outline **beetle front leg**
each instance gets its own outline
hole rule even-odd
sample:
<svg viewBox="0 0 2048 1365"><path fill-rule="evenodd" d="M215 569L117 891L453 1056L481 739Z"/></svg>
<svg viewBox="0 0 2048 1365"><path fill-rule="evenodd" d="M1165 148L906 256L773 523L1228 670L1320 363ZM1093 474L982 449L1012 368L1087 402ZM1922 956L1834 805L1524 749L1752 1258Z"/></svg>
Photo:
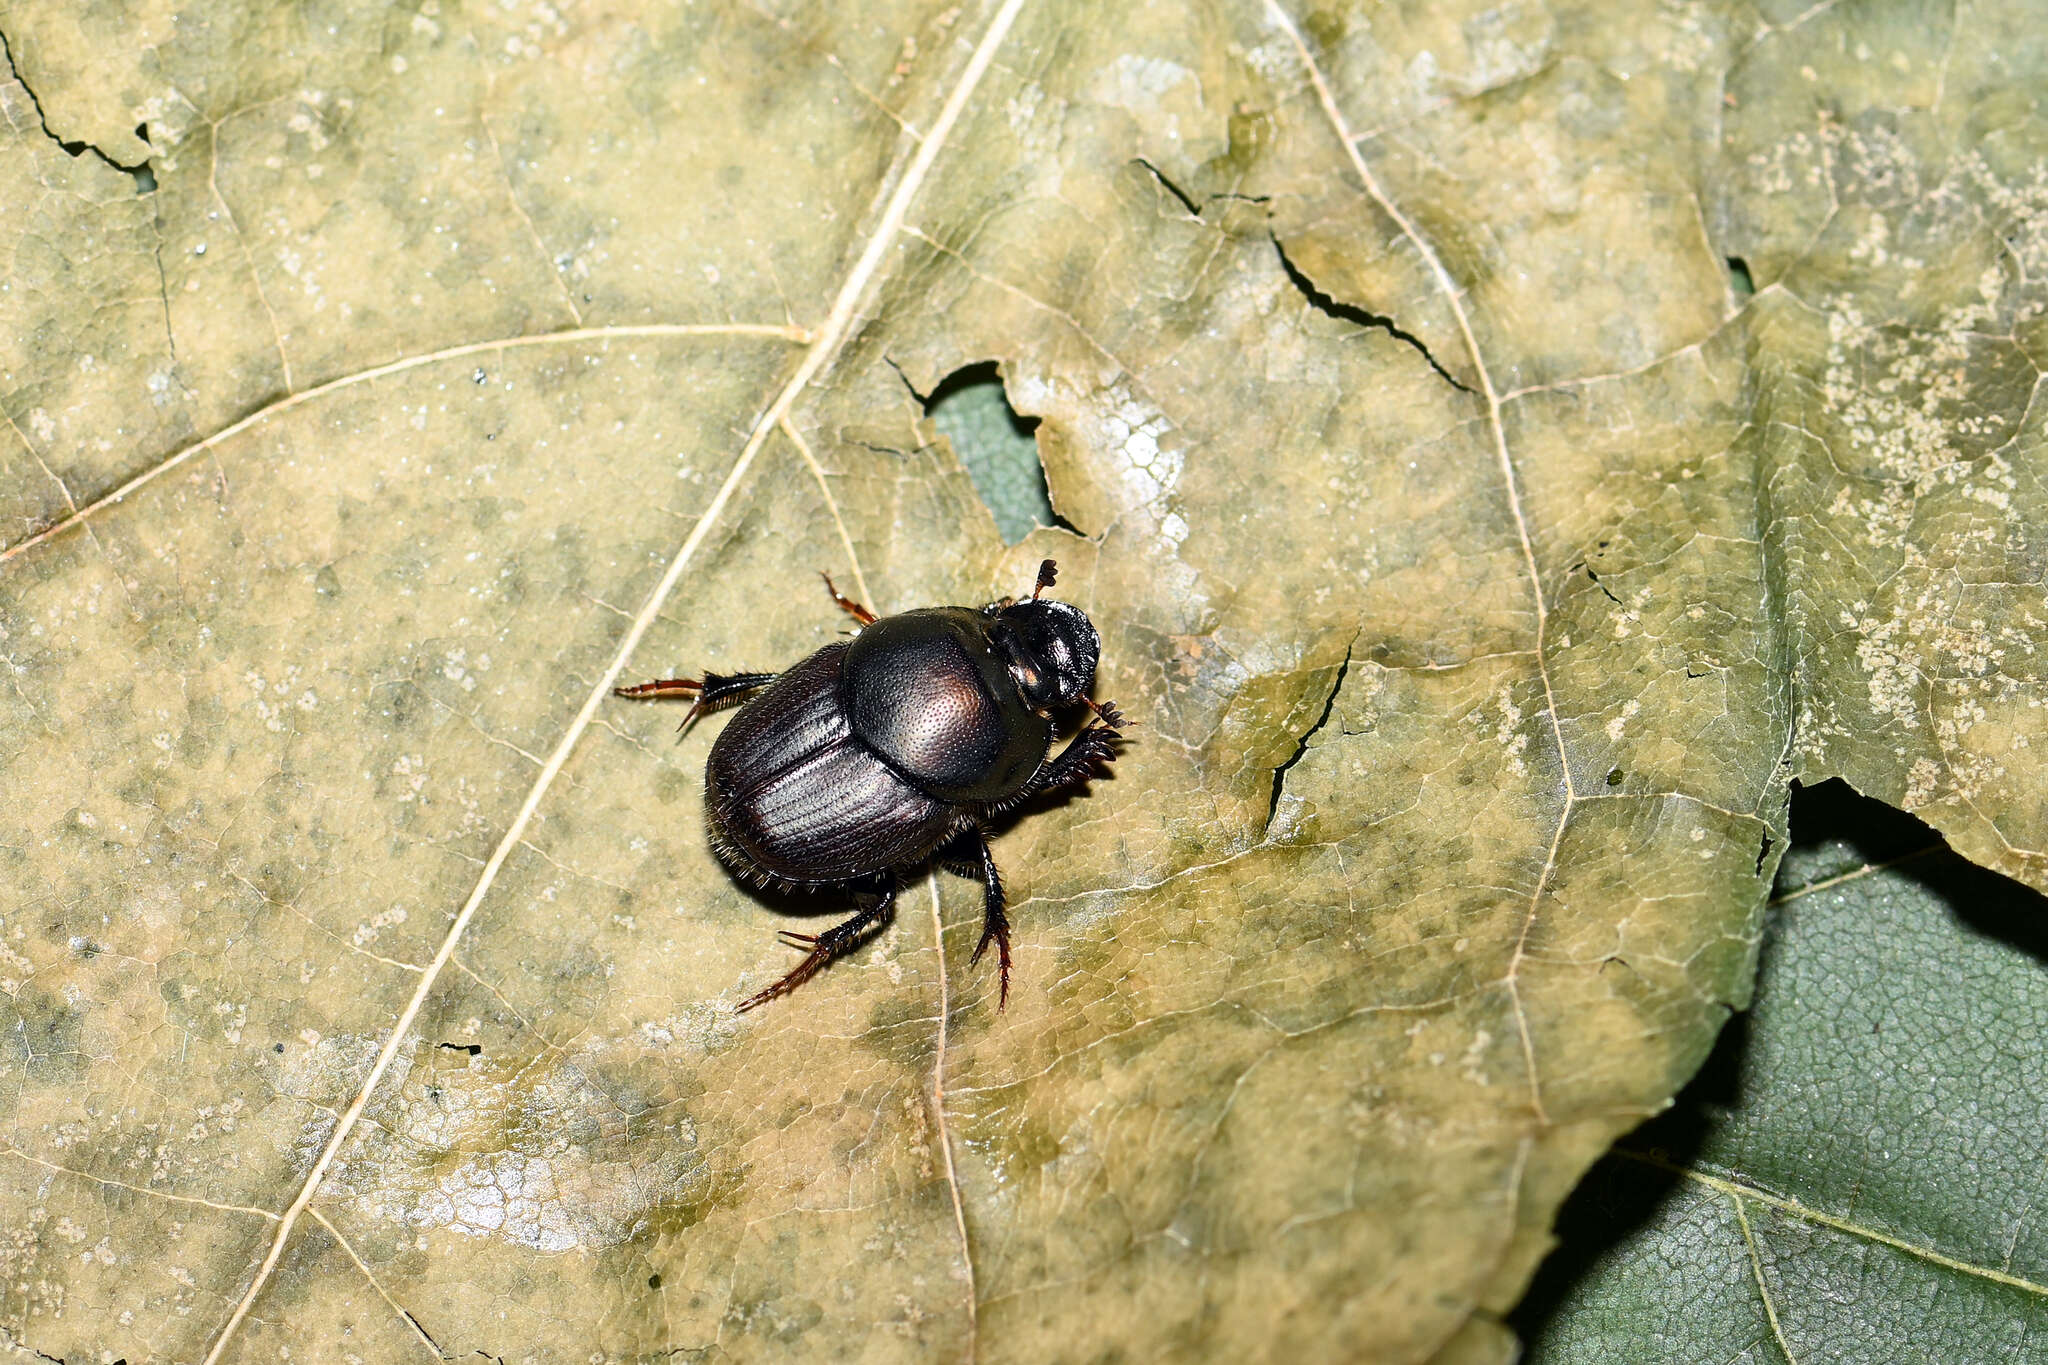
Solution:
<svg viewBox="0 0 2048 1365"><path fill-rule="evenodd" d="M731 675L706 673L702 679L683 678L661 679L635 685L614 687L614 696L644 700L672 698L694 699L694 704L678 727L679 734L700 716L733 703L773 681L779 674L763 672L750 672Z"/></svg>
<svg viewBox="0 0 2048 1365"><path fill-rule="evenodd" d="M976 964L992 942L997 946L999 969L999 1010L1005 1008L1012 961L1005 895L999 872L993 859L986 832L976 828L973 834L979 853L979 872L984 888L984 921L982 935L970 959L970 966Z"/></svg>
<svg viewBox="0 0 2048 1365"><path fill-rule="evenodd" d="M1092 724L1083 729L1063 751L1040 768L1025 785L1010 795L985 807L984 814L990 816L1001 815L1042 794L1080 785L1095 775L1099 765L1105 767L1113 760L1122 720L1113 703L1106 703L1100 708L1105 717L1105 723Z"/></svg>
<svg viewBox="0 0 2048 1365"><path fill-rule="evenodd" d="M893 874L881 882L879 899L821 935L808 935L789 930L779 931L778 936L789 946L808 949L807 956L791 971L775 983L740 1003L735 1009L735 1013L744 1013L803 984L831 961L851 951L874 927L887 920L892 913L897 890Z"/></svg>

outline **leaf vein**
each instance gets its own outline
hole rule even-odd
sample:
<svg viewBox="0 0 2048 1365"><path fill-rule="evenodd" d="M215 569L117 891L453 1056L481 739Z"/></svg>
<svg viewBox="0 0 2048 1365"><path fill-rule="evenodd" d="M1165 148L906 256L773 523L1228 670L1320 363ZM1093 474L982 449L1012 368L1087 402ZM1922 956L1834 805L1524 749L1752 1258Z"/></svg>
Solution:
<svg viewBox="0 0 2048 1365"><path fill-rule="evenodd" d="M1799 1365L1785 1338L1777 1314L1775 1302L1769 1290L1758 1245L1747 1216L1746 1206L1742 1198L1732 1192L1727 1192L1740 1228L1752 1272L1773 1338L1788 1365Z"/></svg>
<svg viewBox="0 0 2048 1365"><path fill-rule="evenodd" d="M932 1081L933 1109L946 1178L961 1246L962 1262L966 1276L968 1337L964 1359L971 1363L975 1358L978 1339L978 1294L961 1189L958 1181L946 1113L945 1072L950 1016L950 986L945 959L944 931L936 869L928 874L940 997Z"/></svg>
<svg viewBox="0 0 2048 1365"><path fill-rule="evenodd" d="M2048 1298L2048 1285L2006 1272L1969 1262L1842 1217L1836 1216L1745 1182L1713 1176L1672 1163L1651 1153L1615 1148L1617 1154L1692 1181L1732 1199L1749 1199L1786 1215L1891 1248L1940 1267Z"/></svg>
<svg viewBox="0 0 2048 1365"><path fill-rule="evenodd" d="M635 337L738 335L772 337L795 342L810 341L811 334L799 327L768 324L640 324L576 329L471 342L398 359L332 379L314 387L290 393L255 410L206 437L177 450L93 502L0 551L0 564L83 523L87 518L121 501L197 456L246 431L303 404L344 389L439 362L528 347Z"/></svg>
<svg viewBox="0 0 2048 1365"><path fill-rule="evenodd" d="M413 1314L402 1307L378 1279L338 1228L317 1209L309 1209L309 1213L328 1232L370 1285L395 1313L406 1321L422 1346L439 1362L446 1358Z"/></svg>
<svg viewBox="0 0 2048 1365"><path fill-rule="evenodd" d="M1265 0L1269 16L1294 44L1322 107L1365 191L1416 249L1442 293L1470 357L1487 410L1487 418L1528 577L1535 618L1534 654L1563 780L1564 801L1504 979L1513 1004L1536 1120L1548 1124L1527 1015L1520 989L1520 972L1539 906L1556 868L1558 850L1577 801L1545 649L1548 613L1517 473L1505 435L1500 398L1476 339L1462 295L1439 254L1409 218L1382 189L1365 160L1319 64L1279 0Z"/></svg>
<svg viewBox="0 0 2048 1365"><path fill-rule="evenodd" d="M216 1202L196 1196L184 1195L96 1175L49 1161L12 1147L0 1147L0 1154L14 1157L54 1172L69 1175L101 1185L116 1188L175 1202L202 1206L220 1211L248 1214L276 1222L280 1215L257 1207Z"/></svg>

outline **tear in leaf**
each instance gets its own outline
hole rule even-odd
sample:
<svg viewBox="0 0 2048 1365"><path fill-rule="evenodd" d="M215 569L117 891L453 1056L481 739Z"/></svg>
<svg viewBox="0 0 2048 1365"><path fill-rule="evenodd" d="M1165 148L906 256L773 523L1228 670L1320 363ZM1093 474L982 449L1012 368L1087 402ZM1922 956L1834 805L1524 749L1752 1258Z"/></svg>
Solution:
<svg viewBox="0 0 2048 1365"><path fill-rule="evenodd" d="M1020 416L1008 402L995 360L961 368L945 378L924 401L926 414L952 444L979 495L988 507L1006 544L1017 544L1037 526L1067 526L1053 510L1035 436L1038 418Z"/></svg>

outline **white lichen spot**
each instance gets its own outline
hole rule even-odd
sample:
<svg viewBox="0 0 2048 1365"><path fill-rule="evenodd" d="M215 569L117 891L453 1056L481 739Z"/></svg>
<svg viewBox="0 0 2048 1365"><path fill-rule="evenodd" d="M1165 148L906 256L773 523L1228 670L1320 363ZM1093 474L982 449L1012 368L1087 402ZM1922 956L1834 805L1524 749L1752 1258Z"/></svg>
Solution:
<svg viewBox="0 0 2048 1365"><path fill-rule="evenodd" d="M1494 733L1495 741L1507 751L1510 768L1519 776L1525 776L1527 771L1524 756L1530 743L1528 734L1520 728L1525 715L1514 701L1511 687L1504 685L1496 692L1494 700L1500 711L1500 719Z"/></svg>
<svg viewBox="0 0 2048 1365"><path fill-rule="evenodd" d="M628 1133L618 1107L588 1079L616 1063L603 1052L664 1047L681 1031L696 1032L681 1021L651 1021L618 1038L593 1039L554 1067L537 1071L530 1062L498 1068L476 1060L459 1072L425 1067L404 1082L394 1119L397 1148L353 1154L331 1178L331 1189L367 1214L406 1225L422 1235L435 1230L505 1240L544 1254L594 1250L621 1242L643 1224L646 1211L686 1193L695 1169L696 1129L680 1114L666 1121L672 1126L654 1157Z"/></svg>
<svg viewBox="0 0 2048 1365"><path fill-rule="evenodd" d="M477 685L477 680L468 667L468 657L466 649L459 647L451 650L445 655L441 670L443 676L462 687L466 691L473 691Z"/></svg>
<svg viewBox="0 0 2048 1365"><path fill-rule="evenodd" d="M1942 774L1941 766L1934 759L1923 756L1915 761L1909 772L1907 788L1902 799L1902 807L1909 812L1924 807L1932 801L1940 789Z"/></svg>
<svg viewBox="0 0 2048 1365"><path fill-rule="evenodd" d="M1184 100L1189 109L1199 108L1201 96L1199 81L1191 70L1168 59L1139 54L1124 54L1097 71L1088 88L1088 96L1096 103L1127 110L1156 125L1169 137L1177 136L1176 112L1169 98L1183 82L1192 85Z"/></svg>
<svg viewBox="0 0 2048 1365"><path fill-rule="evenodd" d="M239 1044L247 1021L248 1005L218 1000L212 1007L212 1012L221 1022L222 1035L230 1044Z"/></svg>
<svg viewBox="0 0 2048 1365"><path fill-rule="evenodd" d="M1490 1085L1490 1078L1483 1065L1487 1051L1492 1041L1492 1035L1486 1029L1480 1029L1466 1050L1462 1060L1462 1072L1466 1080L1480 1086Z"/></svg>
<svg viewBox="0 0 2048 1365"><path fill-rule="evenodd" d="M393 904L367 921L358 924L351 936L351 942L358 947L364 947L376 941L383 930L405 922L409 914L402 904Z"/></svg>
<svg viewBox="0 0 2048 1365"><path fill-rule="evenodd" d="M395 799L402 803L415 801L420 796L428 779L425 759L421 754L399 755L391 766L390 773L401 780L404 785Z"/></svg>

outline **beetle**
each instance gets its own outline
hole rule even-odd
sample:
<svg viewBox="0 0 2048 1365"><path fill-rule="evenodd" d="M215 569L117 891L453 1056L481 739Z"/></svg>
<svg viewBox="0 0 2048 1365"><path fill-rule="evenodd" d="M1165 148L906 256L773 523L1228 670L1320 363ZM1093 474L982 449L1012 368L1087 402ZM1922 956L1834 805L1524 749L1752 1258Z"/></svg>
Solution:
<svg viewBox="0 0 2048 1365"><path fill-rule="evenodd" d="M901 873L934 859L978 877L984 889L982 934L970 962L997 947L1001 1008L1006 1005L1012 959L1002 880L989 847L988 822L1039 796L1080 786L1112 761L1124 722L1114 703L1089 699L1101 647L1094 625L1080 608L1041 596L1056 580L1056 561L1046 559L1029 599L1003 598L980 607L935 606L880 618L821 578L835 603L858 623L852 638L827 645L787 670L662 679L613 690L626 699L681 698L694 702L678 730L709 712L738 703L739 710L714 742L706 766L706 807L712 845L727 867L757 886L794 891L865 890L875 899L821 935L780 931L781 940L807 954L793 970L736 1007L742 1013L795 989L891 918ZM1049 758L1057 713L1080 703L1096 715L1057 756Z"/></svg>

